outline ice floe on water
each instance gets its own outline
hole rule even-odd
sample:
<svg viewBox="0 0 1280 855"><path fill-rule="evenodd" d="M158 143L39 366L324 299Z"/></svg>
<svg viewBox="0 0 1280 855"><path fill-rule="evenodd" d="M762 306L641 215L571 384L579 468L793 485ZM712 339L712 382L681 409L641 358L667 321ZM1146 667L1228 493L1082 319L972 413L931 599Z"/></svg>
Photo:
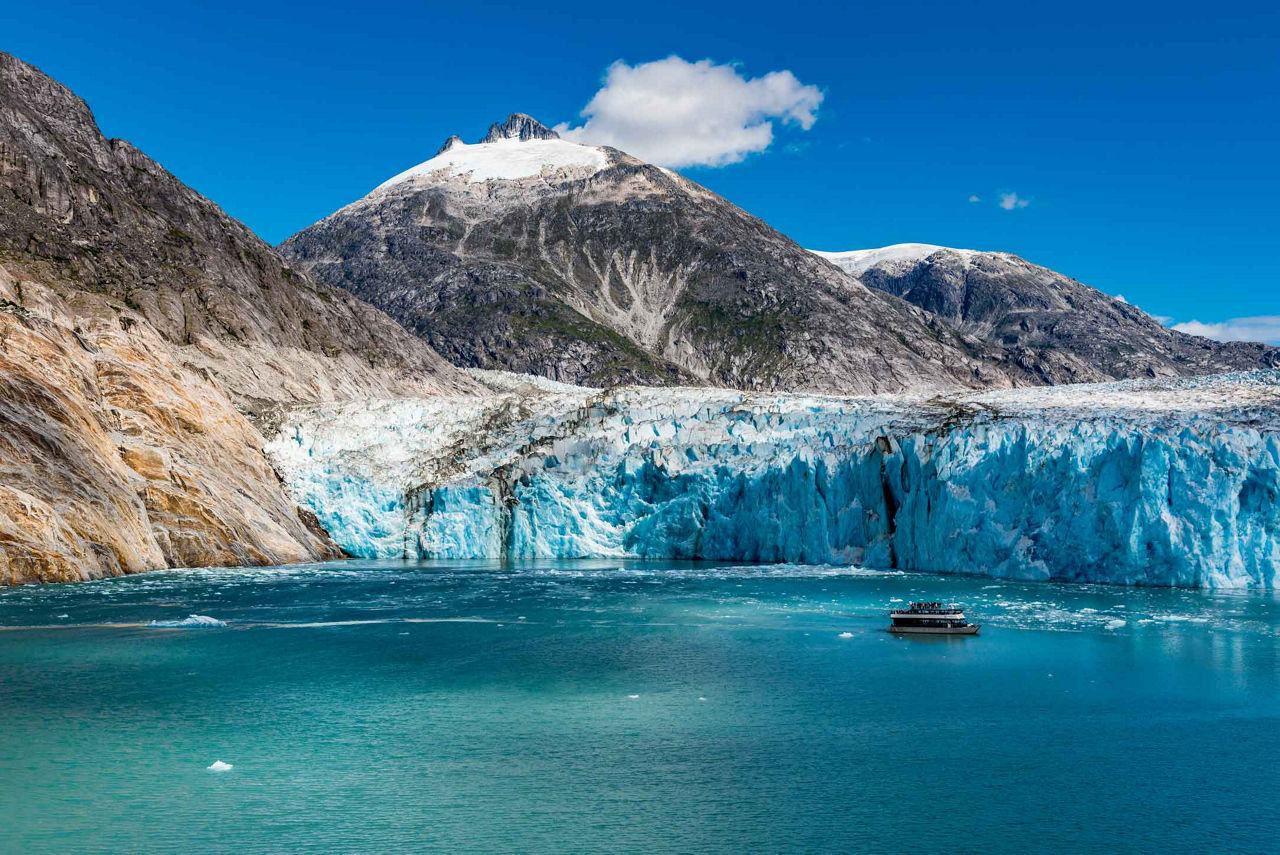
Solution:
<svg viewBox="0 0 1280 855"><path fill-rule="evenodd" d="M1169 591L1156 588L1118 588L1109 586L1021 583L1009 583L1003 592L993 594L983 589L970 592L964 602L967 613L984 624L994 627L1063 632L1103 631L1112 633L1189 632L1240 631L1276 635L1275 616L1280 600L1268 592L1226 592L1212 593L1190 590Z"/></svg>
<svg viewBox="0 0 1280 855"><path fill-rule="evenodd" d="M1264 591L1212 592L1081 584L1004 581L994 588L981 579L875 570L848 564L790 565L612 559L505 563L481 561L354 561L286 568L249 568L212 571L169 571L70 586L0 590L0 631L179 631L231 625L238 632L385 629L388 638L417 624L496 624L545 627L586 614L593 621L635 624L695 622L730 631L740 627L789 628L837 639L845 631L859 638L872 628L887 625L887 611L909 599L956 601L983 630L1091 633L1116 637L1184 636L1234 632L1280 637L1280 596ZM180 619L151 618L192 613Z"/></svg>
<svg viewBox="0 0 1280 855"><path fill-rule="evenodd" d="M226 622L212 617L203 615L191 614L186 618L179 620L153 620L147 625L156 628L219 628L226 627Z"/></svg>
<svg viewBox="0 0 1280 855"><path fill-rule="evenodd" d="M207 767L207 771L220 772L230 771L233 767L233 765L217 759L214 763Z"/></svg>

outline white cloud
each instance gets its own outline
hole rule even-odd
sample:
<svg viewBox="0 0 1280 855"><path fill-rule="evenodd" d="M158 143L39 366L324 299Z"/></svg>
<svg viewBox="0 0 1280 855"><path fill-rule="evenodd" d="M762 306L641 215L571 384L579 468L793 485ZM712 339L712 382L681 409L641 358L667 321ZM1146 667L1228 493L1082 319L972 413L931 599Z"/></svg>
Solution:
<svg viewBox="0 0 1280 855"><path fill-rule="evenodd" d="M1206 337L1221 341L1249 341L1280 345L1280 315L1237 318L1216 322L1203 322L1196 320L1174 324L1171 328L1182 332Z"/></svg>
<svg viewBox="0 0 1280 855"><path fill-rule="evenodd" d="M968 197L968 201L971 203L976 203L981 202L981 198L978 195L974 194Z"/></svg>
<svg viewBox="0 0 1280 855"><path fill-rule="evenodd" d="M1128 301L1123 294L1117 294L1113 298L1123 303L1128 304Z"/></svg>
<svg viewBox="0 0 1280 855"><path fill-rule="evenodd" d="M1024 198L1020 198L1016 192L1011 192L1007 193L999 193L1000 197L999 206L1005 210L1011 210L1025 208L1030 204L1030 200Z"/></svg>
<svg viewBox="0 0 1280 855"><path fill-rule="evenodd" d="M1175 319L1171 316L1157 315L1149 315L1155 320L1162 325L1167 326L1171 325Z"/></svg>
<svg viewBox="0 0 1280 855"><path fill-rule="evenodd" d="M620 60L608 68L603 86L580 113L586 123L573 129L565 122L555 128L562 137L577 142L616 147L646 161L670 167L727 165L768 148L774 137L774 119L810 130L824 96L816 86L802 84L789 69L747 79L731 64L714 64L709 58L692 63L674 55L661 60L631 66Z"/></svg>

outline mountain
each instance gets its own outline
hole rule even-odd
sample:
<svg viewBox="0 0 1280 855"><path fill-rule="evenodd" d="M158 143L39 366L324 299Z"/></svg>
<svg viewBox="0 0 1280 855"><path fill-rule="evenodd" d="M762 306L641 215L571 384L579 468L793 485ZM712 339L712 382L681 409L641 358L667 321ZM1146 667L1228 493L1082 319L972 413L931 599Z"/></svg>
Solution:
<svg viewBox="0 0 1280 855"><path fill-rule="evenodd" d="M834 253L815 252L870 287L881 290L922 308L970 338L981 341L985 353L1014 377L1037 383L1053 384L1143 377L1188 376L1280 366L1280 349L1260 344L1216 341L1171 330L1134 306L1053 271L1007 253L954 249L924 244L902 244L876 249Z"/></svg>
<svg viewBox="0 0 1280 855"><path fill-rule="evenodd" d="M279 249L299 267L382 308L457 365L525 372L577 383L709 384L747 389L876 392L1008 385L1011 380L954 331L907 303L860 284L729 202L669 170L648 164L615 149L572 144L527 115L515 114L471 146L452 136L435 157L384 182L368 195L285 241Z"/></svg>
<svg viewBox="0 0 1280 855"><path fill-rule="evenodd" d="M263 435L289 407L325 401L469 391L475 385L383 313L290 267L268 245L127 142L103 138L86 103L26 62L0 52L0 582L84 579L167 566L299 561L342 554L309 514L299 512L262 453Z"/></svg>

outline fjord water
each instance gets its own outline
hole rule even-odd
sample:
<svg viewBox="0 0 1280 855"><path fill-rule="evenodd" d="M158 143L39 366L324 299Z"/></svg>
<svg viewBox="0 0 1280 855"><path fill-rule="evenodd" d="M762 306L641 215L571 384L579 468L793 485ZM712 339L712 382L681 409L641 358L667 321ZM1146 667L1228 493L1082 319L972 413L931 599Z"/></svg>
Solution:
<svg viewBox="0 0 1280 855"><path fill-rule="evenodd" d="M87 584L17 588L0 594L0 851L107 852L717 851L966 852L1273 851L1280 828L1280 603L1271 594L1060 585L862 571L855 568L611 562L532 564L347 562L272 568L169 571ZM899 638L884 631L890 606L919 597L962 602L985 629L978 638ZM195 613L221 619L225 628L162 629L146 625Z"/></svg>

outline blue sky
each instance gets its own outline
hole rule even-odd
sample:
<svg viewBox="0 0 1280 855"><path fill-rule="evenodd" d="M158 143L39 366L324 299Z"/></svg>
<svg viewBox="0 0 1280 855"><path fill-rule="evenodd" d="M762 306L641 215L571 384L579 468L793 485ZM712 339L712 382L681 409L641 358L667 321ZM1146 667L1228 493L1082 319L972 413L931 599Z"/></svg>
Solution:
<svg viewBox="0 0 1280 855"><path fill-rule="evenodd" d="M789 70L797 85L822 93L809 128L776 119L770 147L729 165L680 170L810 247L835 250L911 241L1016 252L1174 320L1211 323L1280 315L1280 12L1274 4L1216 3L1211 9L1164 4L900 3L560 3L542 10L519 3L205 4L131 3L127 7L54 1L7 8L2 48L40 67L87 98L106 134L129 139L271 242L277 242L430 155L450 132L471 140L513 109L576 126L614 61L635 66L673 56L728 65L745 80ZM1250 333L1280 340L1280 317L1273 324L1251 319ZM1003 192L1027 202L1008 211L997 204Z"/></svg>

